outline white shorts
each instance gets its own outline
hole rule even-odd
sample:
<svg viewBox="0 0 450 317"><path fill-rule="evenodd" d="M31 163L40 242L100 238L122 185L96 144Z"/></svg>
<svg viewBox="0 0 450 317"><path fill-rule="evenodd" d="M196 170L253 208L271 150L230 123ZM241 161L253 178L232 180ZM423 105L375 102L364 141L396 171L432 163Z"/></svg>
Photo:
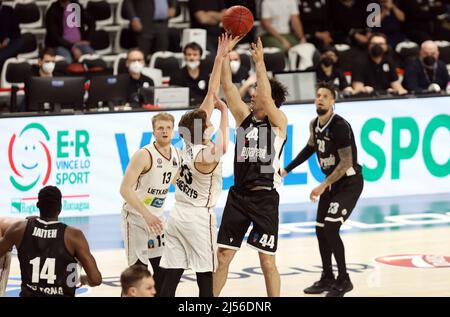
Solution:
<svg viewBox="0 0 450 317"><path fill-rule="evenodd" d="M123 209L121 216L122 230L124 242L128 263L129 266L135 264L138 260L143 263L148 265L148 260L151 258L161 257L164 244L164 233L158 236L157 236L150 231L142 215Z"/></svg>
<svg viewBox="0 0 450 317"><path fill-rule="evenodd" d="M5 293L6 287L8 282L9 274L11 259L11 252L7 252L4 256L0 257L0 297L3 297Z"/></svg>
<svg viewBox="0 0 450 317"><path fill-rule="evenodd" d="M176 203L170 212L167 221L165 229L165 246L161 260L160 266L164 268L174 268L191 269L196 272L214 272L217 267L217 232L216 217L212 208L200 207L195 207L188 205Z"/></svg>

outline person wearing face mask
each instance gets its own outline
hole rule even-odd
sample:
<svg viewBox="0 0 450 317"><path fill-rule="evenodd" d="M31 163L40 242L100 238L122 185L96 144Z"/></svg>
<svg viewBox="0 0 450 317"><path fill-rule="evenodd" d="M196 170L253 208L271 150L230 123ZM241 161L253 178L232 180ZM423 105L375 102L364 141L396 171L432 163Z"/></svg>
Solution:
<svg viewBox="0 0 450 317"><path fill-rule="evenodd" d="M32 66L32 76L43 77L53 77L54 69L55 71L56 59L56 54L54 49L50 48L44 48L39 52L38 63L38 64Z"/></svg>
<svg viewBox="0 0 450 317"><path fill-rule="evenodd" d="M43 48L39 51L38 60L38 65L32 65L31 70L31 76L25 82L25 97L22 102L18 106L18 112L27 111L28 99L29 90L28 89L29 85L28 84L31 77L45 77L49 78L54 76L56 56L55 50L47 47L48 48Z"/></svg>
<svg viewBox="0 0 450 317"><path fill-rule="evenodd" d="M232 79L233 83L239 83L239 84L246 80L249 76L249 70L242 65L240 55L234 50L229 53L230 62L230 66L232 74Z"/></svg>
<svg viewBox="0 0 450 317"><path fill-rule="evenodd" d="M335 47L328 45L324 45L322 51L319 64L315 67L310 68L309 70L313 70L316 72L316 76L317 82L330 82L337 86L339 90L351 95L353 92L353 90L349 84L343 72L337 67L338 59L337 51Z"/></svg>
<svg viewBox="0 0 450 317"><path fill-rule="evenodd" d="M445 63L439 60L439 50L437 45L432 41L426 41L422 43L419 58L406 67L403 81L403 85L409 90L417 93L434 92L438 92L442 90L445 90L447 85L450 80L448 72Z"/></svg>
<svg viewBox="0 0 450 317"><path fill-rule="evenodd" d="M129 77L129 83L127 91L128 101L131 107L136 108L141 106L140 101L139 94L139 90L142 86L146 88L155 85L152 79L142 74L142 71L145 66L145 61L143 52L139 49L135 48L128 51L126 65L128 69Z"/></svg>
<svg viewBox="0 0 450 317"><path fill-rule="evenodd" d="M191 42L186 45L183 50L186 65L177 73L172 75L170 79L170 85L185 87L189 87L190 97L190 105L193 106L200 104L206 96L209 79L209 73L208 71L201 62L201 58L203 51L201 47L196 42Z"/></svg>
<svg viewBox="0 0 450 317"><path fill-rule="evenodd" d="M12 7L2 4L3 0L0 0L0 72L5 61L9 58L17 56L23 46L23 42L19 26L19 22L17 17Z"/></svg>
<svg viewBox="0 0 450 317"><path fill-rule="evenodd" d="M367 94L389 92L401 95L407 94L407 90L403 88L398 78L395 66L389 61L386 58L388 48L387 43L387 39L385 35L381 33L374 33L369 37L368 54L360 62L356 64L352 72L352 86L355 94L363 93Z"/></svg>

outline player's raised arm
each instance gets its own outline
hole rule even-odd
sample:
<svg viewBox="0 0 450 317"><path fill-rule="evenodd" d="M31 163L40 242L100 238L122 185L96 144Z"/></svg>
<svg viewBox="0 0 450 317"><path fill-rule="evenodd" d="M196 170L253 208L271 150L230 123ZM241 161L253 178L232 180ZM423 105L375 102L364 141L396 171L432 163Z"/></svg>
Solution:
<svg viewBox="0 0 450 317"><path fill-rule="evenodd" d="M264 61L264 55L262 43L260 38L258 38L257 43L251 43L251 51L252 57L256 67L257 85L256 92L259 97L258 99L261 101L261 105L264 109L267 114L270 121L274 126L278 127L283 131L286 129L288 120L285 114L279 109L277 107L272 97L271 86L269 80L267 76L267 72L266 67Z"/></svg>
<svg viewBox="0 0 450 317"><path fill-rule="evenodd" d="M214 107L214 95L217 94L220 86L220 81L222 66L225 57L228 53L228 43L230 39L228 35L224 33L219 37L219 41L216 55L212 71L210 77L207 94L199 108L203 109L207 114L208 118L210 118L212 114Z"/></svg>
<svg viewBox="0 0 450 317"><path fill-rule="evenodd" d="M250 113L249 107L242 101L240 93L237 87L233 84L232 79L232 74L230 66L230 60L228 54L224 60L222 65L221 80L221 84L226 98L227 104L236 122L236 126L239 127L243 121ZM228 52L230 52L242 37L234 37L229 43Z"/></svg>

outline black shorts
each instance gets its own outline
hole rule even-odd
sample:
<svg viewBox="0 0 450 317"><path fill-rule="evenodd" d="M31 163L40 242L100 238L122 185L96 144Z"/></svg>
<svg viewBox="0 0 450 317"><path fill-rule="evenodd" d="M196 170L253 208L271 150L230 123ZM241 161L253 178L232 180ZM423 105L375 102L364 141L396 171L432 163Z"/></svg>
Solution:
<svg viewBox="0 0 450 317"><path fill-rule="evenodd" d="M343 223L347 220L354 208L362 192L364 183L362 174L345 177L331 185L331 190L329 187L320 197L316 222L316 226L320 227L324 227L326 221L331 222L339 222Z"/></svg>
<svg viewBox="0 0 450 317"><path fill-rule="evenodd" d="M278 236L279 212L279 194L275 189L271 190L245 191L238 190L233 186L229 191L218 235L218 246L225 248L237 250L240 248L243 239L251 223L253 227L247 240L247 244L261 252L269 254L274 254L277 248Z"/></svg>

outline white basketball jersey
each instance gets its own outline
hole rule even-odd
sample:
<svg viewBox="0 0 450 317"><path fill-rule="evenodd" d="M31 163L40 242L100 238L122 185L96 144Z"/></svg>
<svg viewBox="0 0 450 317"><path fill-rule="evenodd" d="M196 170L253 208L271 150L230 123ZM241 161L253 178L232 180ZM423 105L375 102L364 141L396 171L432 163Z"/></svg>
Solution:
<svg viewBox="0 0 450 317"><path fill-rule="evenodd" d="M162 217L163 213L163 207L171 182L178 172L180 165L180 158L178 150L173 146L171 144L171 157L167 158L160 153L153 143L143 147L150 154L152 163L149 171L140 175L134 187L134 189L139 199L147 208L152 214L158 217ZM128 211L138 213L132 206L125 202L124 209Z"/></svg>
<svg viewBox="0 0 450 317"><path fill-rule="evenodd" d="M182 154L182 163L175 193L175 201L198 207L214 207L222 190L222 161L220 160L216 167L211 173L205 174L197 170L194 165L195 159L201 150L207 147L206 145L193 145L184 147Z"/></svg>

